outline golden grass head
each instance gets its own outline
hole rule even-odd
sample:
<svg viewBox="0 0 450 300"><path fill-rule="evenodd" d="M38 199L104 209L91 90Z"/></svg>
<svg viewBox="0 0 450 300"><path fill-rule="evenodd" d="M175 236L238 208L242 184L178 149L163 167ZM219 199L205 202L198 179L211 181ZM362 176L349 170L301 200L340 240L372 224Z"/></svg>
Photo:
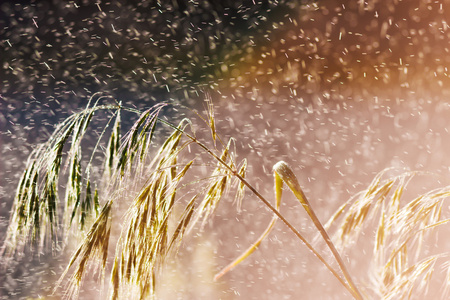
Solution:
<svg viewBox="0 0 450 300"><path fill-rule="evenodd" d="M230 190L235 188L235 202L240 206L245 190L250 190L274 214L265 231L244 253L217 275L217 279L248 257L270 233L279 218L357 300L363 298L337 251L345 252L349 244L357 243L360 235L374 233L371 276L367 281L373 285L365 287L364 292L386 299L411 296L416 290L417 281L423 280L425 286L438 263L443 260L450 275L449 252L426 255L422 241L450 221L449 215L445 220L446 199L450 196L450 186L434 190L405 203L401 199L412 174L384 179L382 174L376 176L371 185L340 207L324 227L306 198L292 169L285 161L274 164L275 206L247 181L247 161L236 162L235 139L224 142L217 132L212 103L208 103L207 117L202 119L211 132L210 140L204 142L195 136L193 123L187 118L176 125L158 116L165 104L160 104L143 112L120 105L100 106L97 102L61 123L47 142L32 153L17 189L11 220L3 252L12 255L20 250L27 240L36 240L42 245L44 240L53 239L63 233L67 235L71 223L78 224L70 229L83 236L83 240L73 255L61 280L74 267L69 285L69 297L77 295L84 276L92 263L104 274L109 269L107 262L114 261L110 274L112 286L110 295L113 300L123 297L145 298L154 296L158 278L167 256L176 251L185 235L199 223L203 224L212 217L221 200ZM335 270L289 221L281 214L280 205L283 183L289 187L314 223L322 238L327 244L341 272ZM92 152L86 157L82 142L83 136L89 134L89 123L99 109L113 112ZM128 196L130 203L123 220L120 238L116 242L113 260L109 256L111 226L116 224L115 203L126 201ZM92 160L98 149L104 149L103 178L91 176ZM158 125L166 126L172 130L157 149L150 147ZM121 120L125 113L137 114L137 120L121 139ZM200 164L208 172L200 178L191 176L191 170ZM65 199L58 199L58 188L65 188ZM108 134L107 146L103 148L101 136ZM450 283L448 274L443 290L448 291ZM335 232L331 240L325 229ZM103 193L98 193L97 186L104 187ZM58 226L62 219L67 226ZM193 159L191 150L195 146L195 154ZM191 192L184 193L188 186ZM110 121L113 128L107 128Z"/></svg>

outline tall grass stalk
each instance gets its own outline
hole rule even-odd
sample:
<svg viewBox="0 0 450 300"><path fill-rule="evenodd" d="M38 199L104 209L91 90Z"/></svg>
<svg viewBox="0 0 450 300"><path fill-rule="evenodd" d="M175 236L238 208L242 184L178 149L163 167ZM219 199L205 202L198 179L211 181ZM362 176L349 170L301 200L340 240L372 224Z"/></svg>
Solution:
<svg viewBox="0 0 450 300"><path fill-rule="evenodd" d="M77 233L84 238L73 254L55 289L66 283L65 277L69 278L66 297L77 298L84 277L91 266L98 269L101 282L108 272L111 279L110 298L117 299L125 297L144 298L155 297L158 278L167 257L176 251L185 235L210 219L224 195L234 191L235 201L239 207L246 190L254 194L274 216L260 237L240 256L215 276L217 280L252 254L270 233L278 219L309 249L355 299L364 299L371 288L358 286L340 256L348 241L357 239L367 220L374 218L380 211L374 251L376 276L375 285L379 295L389 298L412 291L411 276L419 277L430 273L438 260L446 257L444 253L424 259L413 265L404 264L407 246L413 242L419 258L421 245L419 236L423 237L435 228L447 225L448 219L441 219L443 202L450 193L447 189L432 192L401 207L400 199L407 180L400 181L390 203L385 200L397 180L392 180L382 184L379 175L366 192L344 204L325 226L321 224L290 167L284 161L274 164L274 205L253 186L247 176L247 160L238 161L233 138L225 142L217 131L212 102L208 101L206 115L196 114L210 132L210 139L197 137L192 119L183 119L177 125L160 116L167 104L159 104L142 112L119 104L100 105L98 100L89 102L86 108L74 114L58 125L49 140L31 153L17 189L6 239L1 251L2 255L12 257L30 243L43 251L48 244L55 250L64 244L70 234ZM335 270L320 253L284 216L280 210L283 183L289 187L304 208L331 252L340 270ZM90 122L102 110L109 116L93 149L88 151L82 141L90 132ZM124 216L120 236L114 245L110 245L112 227L117 217L114 213L133 190L137 190ZM122 135L122 119L125 114L136 115L136 120L128 131ZM94 157L102 157L103 176L92 175ZM197 165L208 171L202 179L193 179ZM172 131L163 139L161 127ZM334 238L330 238L327 231L334 228ZM196 184L194 195L187 189ZM60 189L65 189L64 197L60 200ZM113 257L109 251L111 246L115 248ZM159 149L155 151L154 144L159 144ZM395 241L388 245L389 238ZM397 234L390 234L394 228Z"/></svg>

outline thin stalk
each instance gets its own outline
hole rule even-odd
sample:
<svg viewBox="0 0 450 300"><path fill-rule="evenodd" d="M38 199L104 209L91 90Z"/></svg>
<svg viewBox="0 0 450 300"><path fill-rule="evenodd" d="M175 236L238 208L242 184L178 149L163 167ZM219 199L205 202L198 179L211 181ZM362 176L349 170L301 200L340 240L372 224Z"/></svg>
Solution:
<svg viewBox="0 0 450 300"><path fill-rule="evenodd" d="M195 137L189 134L184 130L169 122L158 117L158 121L180 132L190 139L199 146L233 174L237 178L253 193L263 202L265 206L275 214L304 244L326 267L353 296L354 298L359 300L363 298L353 282L340 257L329 238L325 238L326 242L330 242L332 246L332 250L343 273L348 282L348 285L339 275L325 260L317 251L301 234L279 211L252 186L249 182L230 166ZM122 109L140 114L140 111L130 108L119 106L114 107L117 108ZM107 108L114 108L110 106ZM326 233L322 227L323 231Z"/></svg>
<svg viewBox="0 0 450 300"><path fill-rule="evenodd" d="M218 273L214 276L214 281L216 281L236 266L244 260L250 255L258 248L261 243L271 231L275 224L277 219L278 219L276 215L274 215L274 216L266 229L254 243L243 253L232 262L225 267Z"/></svg>
<svg viewBox="0 0 450 300"><path fill-rule="evenodd" d="M363 298L346 267L342 259L331 240L315 213L306 197L303 192L294 173L290 167L289 167L285 162L281 161L274 165L274 170L289 187L294 194L300 202L313 222L325 241L331 251L337 262L343 274L351 288L355 293L358 296L357 299L363 299Z"/></svg>
<svg viewBox="0 0 450 300"><path fill-rule="evenodd" d="M347 272L343 264L342 259L338 262L341 268L344 267L343 273L349 283L348 285L339 275L325 260L317 251L301 234L272 204L266 199L244 178L240 174L214 153L205 145L198 140L198 139L167 121L157 118L160 122L172 128L181 132L204 150L226 168L248 188L280 219L305 245L327 268L354 297L355 299L362 300L363 298L351 279L348 272ZM335 249L336 254L340 257Z"/></svg>
<svg viewBox="0 0 450 300"><path fill-rule="evenodd" d="M277 216L305 245L309 249L327 268L340 282L356 299L364 299L356 292L344 281L342 279L337 273L324 259L315 249L301 234L288 220L284 218L282 214L275 209L251 184L247 182L245 178L244 178L238 174L234 175L245 184L267 207L274 212Z"/></svg>
<svg viewBox="0 0 450 300"><path fill-rule="evenodd" d="M239 264L255 251L259 246L263 240L267 237L273 228L278 218L277 215L274 214L270 222L264 232L260 236L249 248L233 261L216 274L213 281L216 281ZM275 171L274 173L275 200L275 206L278 211L280 210L281 199L282 195L282 183L281 179Z"/></svg>

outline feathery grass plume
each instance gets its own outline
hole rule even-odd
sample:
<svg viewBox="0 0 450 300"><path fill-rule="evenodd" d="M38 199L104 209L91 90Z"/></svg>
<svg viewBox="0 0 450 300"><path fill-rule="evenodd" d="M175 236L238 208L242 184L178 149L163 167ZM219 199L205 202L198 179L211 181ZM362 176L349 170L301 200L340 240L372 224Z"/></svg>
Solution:
<svg viewBox="0 0 450 300"><path fill-rule="evenodd" d="M197 110L192 110L187 107L186 106L187 109L192 111L196 116L202 120L210 131L214 147L216 147L216 141L217 137L220 141L220 138L216 130L215 114L213 102L210 94L206 93L205 101L206 105L206 107L204 110L204 114L207 116L204 116L196 111Z"/></svg>
<svg viewBox="0 0 450 300"><path fill-rule="evenodd" d="M24 172L20 180L16 193L15 200L13 206L13 211L8 229L6 238L0 254L10 256L14 253L15 249L21 251L26 241L30 239L35 242L39 239L42 231L40 218L41 212L41 202L39 201L38 178L38 171L36 165L37 163L33 152L28 159L27 165L29 166Z"/></svg>
<svg viewBox="0 0 450 300"><path fill-rule="evenodd" d="M128 210L120 239L116 247L116 256L112 274L113 288L113 299L128 287L135 289L138 296L153 295L158 270L172 247L177 246L188 228L200 218L207 219L213 212L222 196L229 187L230 178L234 175L245 177L246 162L242 163L240 170L236 171L236 165L231 148L232 140L221 150L209 149L193 135L186 132L186 126L191 125L189 120L183 120L178 126L157 117L165 104L159 104L143 112L117 105L98 105L98 99L92 106L90 101L85 109L69 117L58 126L48 141L31 154L17 191L7 238L4 248L11 254L17 251L19 242L23 244L30 239L40 239L41 245L47 236L54 237L58 222L63 219L67 225L65 231L75 221L82 226L73 229L82 230L89 215L97 217L80 246L73 256L59 283L60 284L71 268L76 268L70 279L68 297L75 297L78 293L83 276L91 262L101 256L101 268L105 272L109 241L112 205L116 200L114 189L122 189L125 176L142 172L157 123L170 127L174 130L162 145L150 164L152 171L150 177ZM200 190L205 194L196 213L196 201L200 195L195 196L184 207L180 216L175 216L174 209L177 191L181 188L180 183L194 164L194 160L179 163L180 153L193 142L217 164L206 181L196 181L202 184L207 183ZM97 181L90 177L91 162L109 123L115 118L106 149L104 174L111 195L99 214L100 201L97 189ZM88 125L97 110L111 110L115 112L108 122L92 152L87 167L83 171L82 140L88 130ZM65 203L62 208L63 217L58 216L58 191L64 157L66 170ZM131 129L120 139L121 111L136 113L138 117ZM211 105L208 118L214 144L221 139L217 136ZM171 229L168 221L174 217L176 225ZM243 185L239 185L237 195L243 195Z"/></svg>
<svg viewBox="0 0 450 300"><path fill-rule="evenodd" d="M70 136L72 135L72 142L66 156L67 166L70 165L69 186L66 195L66 204L63 210L70 215L77 210L79 206L71 207L71 203L76 202L79 198L81 186L80 172L80 144L89 123L95 111L101 108L95 103L92 107L89 102L88 106L82 111L71 116L57 126L54 133L50 136L49 140L31 153L27 162L25 171L17 190L13 205L13 211L4 246L2 252L11 255L18 251L22 251L24 244L30 241L38 244L41 251L46 241L51 241L54 246L57 242L56 230L59 222L58 210L59 194L58 189L64 150Z"/></svg>
<svg viewBox="0 0 450 300"><path fill-rule="evenodd" d="M381 291L380 296L384 299L390 300L391 299L411 299L413 293L421 292L422 291L426 294L429 283L437 260L440 256L431 256L409 267L404 269L390 280L384 287L385 289ZM418 289L414 289L414 285L418 285Z"/></svg>
<svg viewBox="0 0 450 300"><path fill-rule="evenodd" d="M58 283L58 286L73 267L66 297L72 298L77 296L84 276L91 266L101 271L100 278L106 274L114 203L125 201L126 191L136 188L138 192L132 200L123 220L122 229L112 261L110 297L114 299L126 297L143 298L154 296L159 273L168 255L177 250L184 236L199 222L203 226L217 208L221 199L236 185L235 200L239 207L246 189L252 192L273 214L271 222L258 240L239 258L229 265L233 268L254 251L270 232L278 219L287 226L356 299L362 299L324 228L335 228L335 242L344 252L346 244L358 241L358 236L370 225L377 224L373 246L374 266L372 291L367 286L366 291L387 298L412 294L421 289L426 290L436 266L447 257L447 253L424 255L422 241L449 222L443 218L446 207L443 202L450 194L450 188L444 188L430 192L402 206L403 190L411 178L407 176L385 180L378 175L369 188L343 205L323 228L305 196L293 172L285 162L279 162L274 166L275 190L275 206L270 203L246 178L247 163L245 159L237 164L233 138L226 143L220 137L217 131L212 104L208 105L206 118L199 116L212 133L208 141L199 140L194 133L194 124L188 118L176 125L158 116L165 104L159 104L143 112L120 105L98 105L98 101L69 117L58 126L47 142L31 153L17 189L11 219L2 253L13 254L31 240L39 242L41 249L47 240L52 240L54 249L58 228L68 231L67 227L57 226L61 220L79 225L70 227L73 231L83 233L83 228L91 228L73 255L66 270ZM345 280L279 211L283 183L286 183L305 209L334 255L344 275ZM83 137L90 134L88 127L97 110L106 110L112 113L94 148L86 165ZM105 149L103 179L89 175L97 148ZM173 129L155 154L150 146L159 125ZM137 120L121 140L121 118L124 113L136 114ZM200 159L209 172L202 180L191 180L192 169ZM197 184L194 195L188 201L184 200L193 190L184 193L184 188ZM65 188L65 204L60 207L59 189ZM100 196L96 186L106 189ZM195 159L188 149L195 147ZM114 119L113 129L107 129ZM64 188L59 182L67 182ZM448 289L449 282L443 288Z"/></svg>
<svg viewBox="0 0 450 300"><path fill-rule="evenodd" d="M59 181L64 156L66 170L65 204L62 210L67 229L73 221L81 225L77 230L82 230L89 215L97 217L79 248L73 255L66 270L58 283L58 286L71 269L75 268L69 282L68 298L76 297L88 266L98 257L102 256L99 268L105 273L109 241L112 205L120 195L120 191L131 176L142 172L157 123L167 126L174 130L161 146L150 163L151 173L150 177L130 206L126 216L122 233L117 244L112 275L112 298L116 298L130 288L132 294L142 297L153 295L158 271L171 249L178 246L186 231L200 219L204 221L210 217L224 193L230 188L231 176L245 177L246 161L237 172L232 149L232 138L222 150L217 149L216 139L223 145L222 140L217 136L211 106L208 113L209 123L215 148L209 149L192 134L187 133L186 129L191 121L185 119L178 126L157 117L165 104L159 104L143 112L117 105L96 105L99 101L74 114L61 123L47 142L32 154L18 188L15 205L6 246L14 251L19 240L39 237L44 239L48 223L51 232L60 218L57 214ZM216 165L205 181L195 181L201 185L199 195L195 195L182 209L183 213L177 216L174 212L177 191L184 187L179 184L194 164L194 160L179 163L180 153L194 142ZM97 187L97 181L90 177L91 162L108 125L115 118L105 151L104 174L108 189L112 189L103 210L99 213L100 202ZM83 171L82 142L94 113L100 109L114 111L92 152L87 167ZM120 135L121 111L137 113L137 120L121 140ZM240 202L245 185L241 184L237 186L236 197ZM203 192L203 199L196 210L196 202ZM175 224L173 229L170 224Z"/></svg>
<svg viewBox="0 0 450 300"><path fill-rule="evenodd" d="M179 220L179 222L172 235L169 245L168 249L172 249L175 246L176 251L178 251L181 241L183 237L192 218L195 208L195 202L197 199L197 195L195 195L189 202L186 206L184 211L181 216Z"/></svg>
<svg viewBox="0 0 450 300"><path fill-rule="evenodd" d="M67 182L66 193L66 206L69 207L72 205L73 209L72 208L72 213L70 217L66 216L65 218L69 223L69 227L73 220L81 203L82 174L81 165L81 149L79 149L73 156L71 160L70 167L70 171ZM69 210L64 211L68 214Z"/></svg>
<svg viewBox="0 0 450 300"><path fill-rule="evenodd" d="M445 265L448 261L449 251L435 254L428 250L424 251L423 243L438 235L438 229L449 225L450 218L443 219L443 214L449 214L448 209L443 213L444 202L450 197L450 186L436 189L419 196L411 201L402 204L401 200L404 190L417 173L408 173L392 178L383 179L385 171L377 175L369 188L351 199L340 208L327 224L328 228L335 228L334 242L344 251L349 242L357 243L360 235L369 232L375 232L372 242L373 248L370 271L371 276L366 280L372 284L365 290L384 299L399 299L425 296L437 264ZM443 291L447 291L450 283L447 279L441 283Z"/></svg>
<svg viewBox="0 0 450 300"><path fill-rule="evenodd" d="M389 180L381 183L382 172L375 177L366 191L359 193L341 206L323 227L327 230L341 215L345 213L344 219L336 234L340 237L335 239L336 246L341 247L350 241L353 241L356 236L358 236L361 230L361 225L366 219L371 217L373 213L372 207L379 208L391 190L395 182L394 180ZM400 189L397 194L400 195ZM353 205L349 206L351 202Z"/></svg>
<svg viewBox="0 0 450 300"><path fill-rule="evenodd" d="M112 177L114 170L114 166L118 164L117 159L119 151L120 146L121 132L121 109L119 108L115 115L115 120L111 134L108 143L106 150L105 166L104 167L106 177Z"/></svg>
<svg viewBox="0 0 450 300"><path fill-rule="evenodd" d="M123 177L126 171L130 172L136 156L137 154L141 163L148 152L147 148L152 139L157 121L157 117L161 109L167 105L163 103L156 105L140 114L138 119L124 137L124 140L119 150L120 154L118 158L118 165L117 167L120 171L120 176ZM119 137L115 137L116 140Z"/></svg>
<svg viewBox="0 0 450 300"><path fill-rule="evenodd" d="M172 216L178 185L193 164L193 160L189 162L179 171L177 165L178 155L191 141L184 142L180 144L182 135L181 130L185 130L184 120L163 144L154 159L155 168L149 180L135 199L126 214L125 226L123 228L121 236L117 245L113 276L112 277L112 298L116 299L125 295L143 298L154 294L156 276L158 271L172 247L183 235L193 213L195 202L195 197L187 204L176 228L170 234L169 221Z"/></svg>
<svg viewBox="0 0 450 300"><path fill-rule="evenodd" d="M231 138L219 157L215 168L211 173L209 182L205 187L204 191L205 191L203 199L199 204L197 212L194 217L191 228L197 223L200 218L203 218L202 227L204 226L206 221L214 212L220 200L230 187L231 181L231 177L235 174L236 164L233 156L230 152L231 147L234 140ZM225 163L227 167L223 167Z"/></svg>
<svg viewBox="0 0 450 300"><path fill-rule="evenodd" d="M445 284L442 291L442 295L443 299L447 299L449 298L450 290L450 260L445 261L447 262L442 263L441 268L442 266L442 269L443 273L445 269L445 279L444 279L447 284Z"/></svg>
<svg viewBox="0 0 450 300"><path fill-rule="evenodd" d="M93 224L86 236L83 242L74 253L68 265L55 286L54 292L60 286L67 273L73 265L76 265L76 269L71 276L65 297L69 299L77 298L82 282L83 277L93 261L97 261L99 263L95 265L95 271L99 273L100 280L102 281L105 276L105 272L108 254L108 250L111 228L111 211L113 202L109 201L104 206L101 212Z"/></svg>

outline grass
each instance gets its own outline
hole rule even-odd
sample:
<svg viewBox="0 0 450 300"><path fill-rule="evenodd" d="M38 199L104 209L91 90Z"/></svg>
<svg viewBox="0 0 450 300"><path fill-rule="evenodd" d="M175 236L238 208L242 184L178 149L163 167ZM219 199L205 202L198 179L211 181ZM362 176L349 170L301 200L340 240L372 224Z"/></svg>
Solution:
<svg viewBox="0 0 450 300"><path fill-rule="evenodd" d="M66 243L69 236L75 233L84 237L72 256L55 289L66 287L66 298L77 298L84 277L94 267L102 283L107 275L110 279L109 298L155 298L158 279L168 257L175 254L183 238L192 231L202 227L212 217L224 195L235 194L235 203L239 206L246 192L253 193L274 216L258 239L245 251L216 275L214 279L218 280L250 256L267 237L279 219L311 252L318 260L355 299L401 299L425 294L438 265L447 275L440 276L443 299L447 296L450 284L450 265L447 251L429 254L428 239L438 236L439 229L448 227L448 213L445 202L450 194L450 186L434 190L409 201L402 201L405 189L415 174L411 173L385 179L382 171L368 188L341 206L324 226L304 194L294 173L286 162L274 163L274 205L251 184L251 178L246 178L247 161L236 161L235 139L224 141L217 131L212 102L208 101L205 115L197 113L198 118L210 132L209 137L198 138L192 120L185 119L175 124L161 117L161 111L168 104L159 104L144 111L124 107L119 103L100 105L101 97L58 125L49 140L31 153L18 186L6 239L1 251L2 255L10 258L30 247L43 251L49 247L55 251ZM288 186L300 203L316 228L318 236L315 242L310 242L284 216L280 209L284 183ZM346 253L359 241L373 248L366 258L372 262L366 276L355 281L355 268L348 268L341 255ZM84 148L83 139L90 134L90 122L100 111L107 112L109 117L93 149ZM320 240L326 244L333 260L329 263L314 244ZM122 117L126 114L137 120L122 137ZM93 176L94 156L102 158L103 176ZM118 218L114 212L125 203L130 204L123 218ZM196 167L208 171L201 179L193 176ZM111 239L111 231L120 229L118 240ZM131 190L138 190L131 202L126 202ZM172 130L164 139L161 127Z"/></svg>
<svg viewBox="0 0 450 300"><path fill-rule="evenodd" d="M403 201L403 195L409 184L419 174L411 172L389 178L384 178L387 170L377 175L369 187L341 206L325 225L326 229L334 228L334 240L338 247L343 250L351 245L355 245L359 239L364 239L364 233L371 231L375 233L372 239L363 242L372 246L371 254L366 257L371 261L370 274L366 279L371 284L366 287L366 293L372 297L386 299L394 299L425 298L428 291L428 287L433 284L433 289L440 289L437 294L444 299L448 299L448 289L450 285L449 252L442 235L448 234L448 206L446 202L450 194L450 186L435 189L420 195L410 201ZM433 283L433 275L437 278ZM438 265L441 269L436 271Z"/></svg>

